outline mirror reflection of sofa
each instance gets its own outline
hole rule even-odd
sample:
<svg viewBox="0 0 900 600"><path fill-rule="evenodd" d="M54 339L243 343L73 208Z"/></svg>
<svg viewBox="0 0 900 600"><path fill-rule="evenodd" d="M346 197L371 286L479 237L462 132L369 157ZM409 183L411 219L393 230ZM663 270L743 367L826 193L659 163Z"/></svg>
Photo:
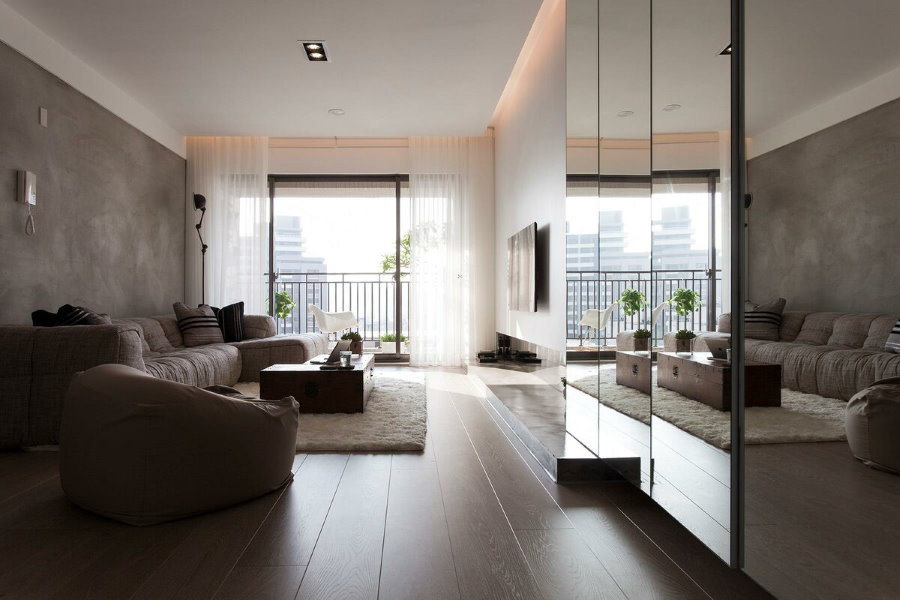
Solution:
<svg viewBox="0 0 900 600"><path fill-rule="evenodd" d="M13 448L58 443L63 398L74 374L102 364L123 364L147 373L157 378L200 387L215 385L232 385L239 381L259 381L259 371L275 363L300 363L327 351L328 341L326 334L277 335L274 318L263 315L244 315L244 341L186 347L174 315L150 317L113 319L112 325L100 325L57 327L0 326L0 448Z"/></svg>
<svg viewBox="0 0 900 600"><path fill-rule="evenodd" d="M779 329L777 341L745 338L746 359L782 365L782 385L793 390L847 400L857 392L879 380L900 375L900 354L884 351L887 339L899 315L856 314L831 312L784 311ZM700 333L694 341L694 351L707 352L706 338L729 338L731 329L731 316L727 313L719 317L716 332ZM664 351L675 352L674 333L666 333L664 339Z"/></svg>

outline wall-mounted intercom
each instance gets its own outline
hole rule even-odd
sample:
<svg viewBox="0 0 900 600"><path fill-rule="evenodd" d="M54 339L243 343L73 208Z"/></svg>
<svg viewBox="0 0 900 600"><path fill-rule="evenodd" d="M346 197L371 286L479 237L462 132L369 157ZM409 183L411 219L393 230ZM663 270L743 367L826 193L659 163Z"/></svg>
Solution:
<svg viewBox="0 0 900 600"><path fill-rule="evenodd" d="M35 232L34 218L31 212L31 207L36 205L36 175L30 171L19 170L17 180L18 186L17 201L27 204L28 212L25 230L26 235L33 236Z"/></svg>
<svg viewBox="0 0 900 600"><path fill-rule="evenodd" d="M20 170L18 173L18 201L32 205L36 205L36 177L34 173L28 171Z"/></svg>

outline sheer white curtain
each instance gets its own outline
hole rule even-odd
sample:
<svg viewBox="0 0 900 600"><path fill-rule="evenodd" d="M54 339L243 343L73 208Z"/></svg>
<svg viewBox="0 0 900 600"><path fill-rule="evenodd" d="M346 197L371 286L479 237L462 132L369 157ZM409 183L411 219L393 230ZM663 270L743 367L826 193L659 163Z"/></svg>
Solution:
<svg viewBox="0 0 900 600"><path fill-rule="evenodd" d="M185 283L186 302L193 307L201 300L201 251L195 227L201 213L193 208L193 194L203 194L207 200L207 210L201 233L209 247L206 256L206 303L220 307L239 301L245 301L245 312L249 314L264 314L266 310L265 284L268 256L268 230L267 221L268 199L268 137L187 137L187 171Z"/></svg>
<svg viewBox="0 0 900 600"><path fill-rule="evenodd" d="M493 326L493 140L489 138L410 138L410 179L409 183L411 226L410 311L410 362L414 365L460 366L480 348L493 348Z"/></svg>

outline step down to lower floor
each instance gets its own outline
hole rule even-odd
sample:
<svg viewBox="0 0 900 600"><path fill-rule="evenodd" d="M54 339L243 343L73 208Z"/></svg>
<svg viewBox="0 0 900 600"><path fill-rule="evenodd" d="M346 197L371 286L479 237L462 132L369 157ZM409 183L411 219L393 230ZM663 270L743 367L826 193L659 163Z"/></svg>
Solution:
<svg viewBox="0 0 900 600"><path fill-rule="evenodd" d="M560 483L569 483L606 480L623 480L640 481L640 459L636 457L599 458L566 430L566 400L560 386L547 382L547 378L520 368L506 369L501 365L472 365L468 370L469 377L481 392L491 407L508 425L553 479Z"/></svg>

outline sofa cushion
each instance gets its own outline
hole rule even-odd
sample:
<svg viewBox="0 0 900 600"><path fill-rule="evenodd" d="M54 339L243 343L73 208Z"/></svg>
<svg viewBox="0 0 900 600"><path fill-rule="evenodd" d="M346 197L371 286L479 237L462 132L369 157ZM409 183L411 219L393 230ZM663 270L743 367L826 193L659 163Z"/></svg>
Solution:
<svg viewBox="0 0 900 600"><path fill-rule="evenodd" d="M151 317L133 317L122 319L114 319L114 324L129 324L138 327L142 332L145 345L145 354L152 352L164 352L171 351L173 347L163 331L158 321Z"/></svg>
<svg viewBox="0 0 900 600"><path fill-rule="evenodd" d="M203 305L195 309L191 308L180 302L175 302L173 306L177 319L178 327L184 339L184 346L193 347L224 342L222 331L211 307Z"/></svg>
<svg viewBox="0 0 900 600"><path fill-rule="evenodd" d="M859 391L881 378L884 371L890 367L889 355L882 352L876 352L858 349L845 350L839 349L828 353L820 358L817 365L817 393L824 396L848 400ZM900 365L900 356L898 356L898 365Z"/></svg>
<svg viewBox="0 0 900 600"><path fill-rule="evenodd" d="M878 316L874 314L846 314L840 316L834 321L833 326L832 333L828 340L826 345L846 349L861 349L867 337L872 322Z"/></svg>
<svg viewBox="0 0 900 600"><path fill-rule="evenodd" d="M785 311L782 316L781 326L779 330L779 341L791 342L795 341L801 329L805 319L809 313L805 311Z"/></svg>
<svg viewBox="0 0 900 600"><path fill-rule="evenodd" d="M783 386L791 389L808 393L818 393L817 379L817 369L819 360L834 349L823 346L811 346L803 344L791 344L792 348L785 351L782 361L782 376Z"/></svg>
<svg viewBox="0 0 900 600"><path fill-rule="evenodd" d="M146 357L144 361L146 370L150 374L161 379L179 382L200 387L205 387L218 384L231 386L239 380L242 362L239 350L231 345L223 344L213 344L191 348L178 348L166 353L161 353Z"/></svg>
<svg viewBox="0 0 900 600"><path fill-rule="evenodd" d="M272 337L277 334L277 329L275 321L273 317L266 315L244 315L243 324L244 335L243 339L245 340Z"/></svg>
<svg viewBox="0 0 900 600"><path fill-rule="evenodd" d="M863 349L879 351L885 351L886 341L898 319L898 315L880 315L874 319L870 326L867 337L863 345Z"/></svg>
<svg viewBox="0 0 900 600"><path fill-rule="evenodd" d="M822 346L826 345L833 331L834 322L845 313L829 312L818 312L814 313L809 313L804 320L803 324L800 331L794 341L797 343L815 346Z"/></svg>
<svg viewBox="0 0 900 600"><path fill-rule="evenodd" d="M173 314L168 315L160 315L150 317L157 321L162 329L165 335L169 341L171 346L177 348L185 346L184 340L178 325L176 316Z"/></svg>
<svg viewBox="0 0 900 600"><path fill-rule="evenodd" d="M0 327L0 396L0 448L16 448L26 444L29 437L29 424L28 411L31 392L33 365L33 350L37 329L33 327Z"/></svg>
<svg viewBox="0 0 900 600"><path fill-rule="evenodd" d="M264 369L274 364L285 364L305 362L318 355L327 353L328 345L328 338L326 334L316 333L283 335L259 339L246 340L231 344L240 350L242 367L240 381L259 381L259 372Z"/></svg>
<svg viewBox="0 0 900 600"><path fill-rule="evenodd" d="M190 386L160 380L120 365L102 365L76 375L66 397L60 448L60 482L66 495L79 506L107 517L135 525L149 525L226 507L278 489L292 478L298 420L298 403L291 397L275 401L252 401L230 398Z"/></svg>
<svg viewBox="0 0 900 600"><path fill-rule="evenodd" d="M785 298L775 298L758 305L748 301L745 306L745 338L775 341L779 340L779 330L782 319L782 315L786 302Z"/></svg>

